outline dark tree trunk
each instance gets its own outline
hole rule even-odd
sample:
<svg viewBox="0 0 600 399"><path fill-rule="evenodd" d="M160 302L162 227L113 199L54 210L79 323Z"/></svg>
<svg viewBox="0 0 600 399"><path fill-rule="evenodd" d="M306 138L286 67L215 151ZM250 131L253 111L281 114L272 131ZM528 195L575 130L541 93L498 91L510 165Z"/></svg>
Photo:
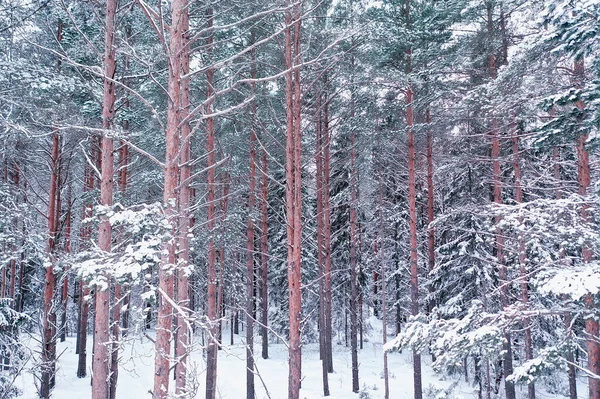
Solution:
<svg viewBox="0 0 600 399"><path fill-rule="evenodd" d="M261 225L261 323L262 351L262 359L268 359L268 300L268 259L269 261L268 246L268 173L267 153L263 150L262 157L262 188L261 215L262 220Z"/></svg>
<svg viewBox="0 0 600 399"><path fill-rule="evenodd" d="M215 399L216 393L217 361L218 344L217 340L218 326L218 304L217 281L216 258L216 245L211 233L211 238L208 244L208 282L207 315L210 323L209 336L209 340L207 348L206 399ZM207 168L209 168L207 174L207 216L208 222L207 227L210 233L215 232L216 224L215 187L215 143L214 118L207 118L207 140L206 149L208 154L207 161ZM210 68L206 71L207 91L207 96L210 100L206 104L206 113L210 114L212 111L213 100L211 99L214 93L214 69ZM208 38L207 48L209 54L212 54L213 42L213 37L211 33ZM209 28L213 25L213 11L210 7L207 12Z"/></svg>

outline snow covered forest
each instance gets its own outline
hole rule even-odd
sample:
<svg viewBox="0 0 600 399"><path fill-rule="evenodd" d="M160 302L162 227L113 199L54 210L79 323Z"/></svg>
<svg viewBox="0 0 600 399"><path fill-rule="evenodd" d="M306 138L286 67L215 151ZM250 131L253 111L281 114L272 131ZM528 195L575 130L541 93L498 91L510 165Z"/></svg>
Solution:
<svg viewBox="0 0 600 399"><path fill-rule="evenodd" d="M0 0L0 398L148 399L307 399L327 397L342 399L600 399L600 146L600 0Z"/></svg>

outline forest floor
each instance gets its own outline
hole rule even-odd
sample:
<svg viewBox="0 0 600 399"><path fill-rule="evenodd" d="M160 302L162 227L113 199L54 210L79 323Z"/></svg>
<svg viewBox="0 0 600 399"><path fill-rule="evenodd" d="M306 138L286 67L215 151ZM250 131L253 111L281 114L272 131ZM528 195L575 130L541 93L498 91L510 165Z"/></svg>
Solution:
<svg viewBox="0 0 600 399"><path fill-rule="evenodd" d="M359 352L359 373L361 392L358 396L352 392L350 349L341 344L334 347L334 373L329 375L330 399L379 399L384 397L381 322L372 316L368 321L369 327L363 347ZM150 390L153 386L154 358L153 343L146 337L124 341L120 354L121 358L117 394L117 399L134 399L151 398ZM287 399L287 347L283 344L271 344L269 348L270 359L260 358L260 338L256 338L255 348L257 355L257 374L255 380L256 399ZM246 383L244 333L234 336L235 345L226 345L218 354L217 399L245 399ZM91 395L90 378L80 379L76 378L77 358L75 351L75 337L68 337L66 341L58 344L57 352L60 356L57 365L56 384L52 396L58 399L89 399ZM423 384L424 398L439 399L465 399L478 398L471 385L464 382L455 383L456 377L445 378L434 373L430 366L430 358L423 355ZM401 353L390 353L388 357L390 380L390 399L409 399L413 397L412 355L407 351ZM301 399L322 398L322 376L318 344L303 345L303 374ZM205 366L201 348L199 346L192 354L190 361L197 398L204 398ZM19 378L16 383L23 392L23 399L34 399L38 397L32 372L25 371ZM538 399L565 398L538 388ZM527 398L526 387L518 386L517 398ZM88 342L88 376L91 372L91 338ZM579 393L580 398L586 397L587 389L582 378ZM231 341L227 331L223 336L225 344ZM32 340L32 345L38 344Z"/></svg>

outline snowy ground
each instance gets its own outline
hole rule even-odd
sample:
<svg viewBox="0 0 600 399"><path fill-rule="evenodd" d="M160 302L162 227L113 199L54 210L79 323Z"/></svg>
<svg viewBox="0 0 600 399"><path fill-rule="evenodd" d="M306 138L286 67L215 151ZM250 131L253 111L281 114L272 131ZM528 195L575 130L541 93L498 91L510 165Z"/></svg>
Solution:
<svg viewBox="0 0 600 399"><path fill-rule="evenodd" d="M337 345L334 350L334 373L329 375L331 399L383 398L381 323L372 317L369 322L373 328L363 350L359 352L359 373L361 390L369 395L361 396L352 393L350 354L349 348ZM121 353L122 358L116 398L125 399L151 398L149 391L153 385L154 356L152 343L146 338L140 338L125 343ZM245 399L245 348L243 344L243 335L234 336L236 344L219 351L218 366L218 399ZM287 351L285 345L273 343L270 347L270 359L265 360L258 356L257 363L258 374L255 381L257 399L287 399ZM66 342L58 344L57 352L60 356L57 367L56 385L52 397L60 399L87 399L91 397L90 378L80 379L76 378L77 357L75 353L75 337L70 337ZM412 384L412 356L406 351L402 354L392 353L388 356L390 375L390 399L409 399L413 397ZM322 376L317 343L303 346L303 374L301 399L322 398ZM453 380L444 381L430 369L428 356L423 356L423 385L425 397L437 398L427 394L432 387L448 388ZM197 398L204 398L205 365L200 347L191 355L191 365L197 386ZM24 392L24 399L37 399L32 373L24 372L17 382ZM477 397L472 388L463 382L454 387L451 399L465 399ZM538 399L562 398L538 389ZM526 398L526 387L518 387L517 398ZM582 398L586 397L587 390L582 383L578 394ZM88 353L88 371L91 369L91 341ZM256 341L256 352L260 354L260 337ZM224 335L224 342L229 344L229 335Z"/></svg>

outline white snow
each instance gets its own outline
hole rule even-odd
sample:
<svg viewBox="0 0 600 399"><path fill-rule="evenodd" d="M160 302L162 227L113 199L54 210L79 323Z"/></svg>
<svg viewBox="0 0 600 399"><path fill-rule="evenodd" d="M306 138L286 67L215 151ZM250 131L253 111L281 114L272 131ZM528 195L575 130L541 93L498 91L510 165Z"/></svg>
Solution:
<svg viewBox="0 0 600 399"><path fill-rule="evenodd" d="M367 320L372 328L364 343L364 349L359 351L359 372L361 392L366 392L370 396L360 396L351 392L351 369L350 350L342 344L334 347L334 373L329 375L331 399L383 398L383 370L381 330L381 322L372 317ZM130 339L122 345L117 398L122 399L151 398L149 391L153 389L154 351L152 342L145 337ZM270 359L265 360L260 357L260 339L258 335L255 344L257 371L255 382L257 399L287 399L287 347L281 343L272 343L269 348ZM217 399L245 399L245 349L244 342L245 332L240 331L240 335L234 335L235 345L226 345L218 354ZM76 378L77 358L74 337L68 337L66 342L58 344L57 351L60 355L57 366L56 386L51 397L59 399L87 399L91 397L90 377L81 379ZM463 380L457 384L455 377L444 377L434 373L430 366L430 359L425 353L422 357L423 363L423 389L425 398L469 399L477 397L476 392ZM390 381L390 399L409 399L413 397L412 354L406 350L402 353L393 352L388 354ZM322 376L318 344L303 345L302 358L303 375L301 395L302 399L322 398ZM195 348L190 358L190 368L196 391L196 398L204 398L205 365L200 344L200 335L195 335ZM24 391L23 399L37 399L33 376L30 369L20 376L17 383ZM91 372L91 335L88 340L88 376ZM224 323L224 343L228 344L230 339L228 323ZM526 386L518 385L518 397L526 397ZM541 391L542 398L560 398ZM585 394L586 390L583 386L579 394ZM40 345L32 339L31 345ZM171 379L171 390L175 382Z"/></svg>

